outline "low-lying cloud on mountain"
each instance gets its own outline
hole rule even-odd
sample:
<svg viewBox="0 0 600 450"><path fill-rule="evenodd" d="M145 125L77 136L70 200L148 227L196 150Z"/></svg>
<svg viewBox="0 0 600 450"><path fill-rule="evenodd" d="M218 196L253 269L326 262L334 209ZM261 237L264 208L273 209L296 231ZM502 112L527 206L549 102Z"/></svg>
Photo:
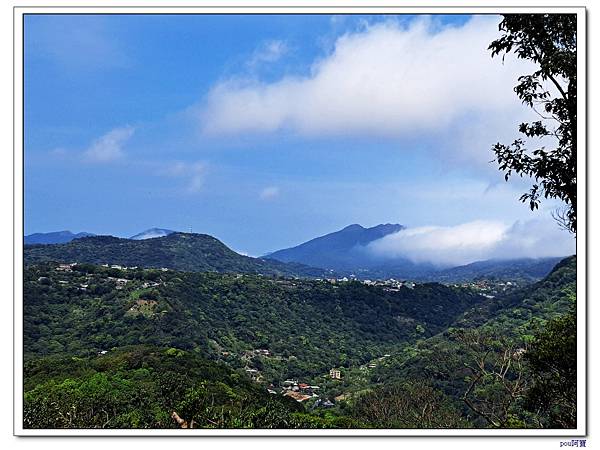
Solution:
<svg viewBox="0 0 600 450"><path fill-rule="evenodd" d="M575 240L573 236L559 228L555 222L547 220L518 221L510 225L501 222L480 220L453 226L427 226L404 229L396 233L391 234L370 243L367 248L373 255L388 258L404 257L416 263L431 263L441 266L456 266L488 259L536 258L569 255L575 253Z"/></svg>

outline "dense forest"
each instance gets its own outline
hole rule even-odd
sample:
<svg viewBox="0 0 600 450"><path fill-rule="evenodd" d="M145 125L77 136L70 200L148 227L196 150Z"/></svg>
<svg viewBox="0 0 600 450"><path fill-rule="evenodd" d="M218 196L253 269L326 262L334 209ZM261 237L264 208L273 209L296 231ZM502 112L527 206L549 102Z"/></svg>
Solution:
<svg viewBox="0 0 600 450"><path fill-rule="evenodd" d="M574 428L576 424L575 404L576 392L576 343L575 310L576 288L576 262L573 256L564 260L544 280L501 298L489 299L468 310L444 331L409 348L402 354L388 358L374 372L372 378L385 385L400 379L427 379L431 386L442 391L469 420L471 424L480 427L533 427Z"/></svg>
<svg viewBox="0 0 600 450"><path fill-rule="evenodd" d="M28 267L25 273L25 357L66 353L80 356L124 345L146 344L176 347L210 357L227 358L231 364L243 364L236 355L255 349L269 349L272 356L265 361L273 378L323 373L331 367L356 365L390 352L399 350L408 343L440 332L468 308L483 301L484 297L470 290L429 283L392 291L354 281L337 283L244 275L182 272L140 269L130 270L106 268L87 264L78 264L63 272L55 262Z"/></svg>
<svg viewBox="0 0 600 450"><path fill-rule="evenodd" d="M310 267L296 263L284 263L279 261L248 257L235 252L213 236L193 233L173 233L165 237L141 240L124 239L111 236L92 236L76 239L64 244L46 245L26 245L24 249L24 258L26 264L50 261L58 261L68 263L74 262L131 266L138 266L148 268L167 268L176 270L206 272L220 272L311 277L326 277L332 272Z"/></svg>
<svg viewBox="0 0 600 450"><path fill-rule="evenodd" d="M25 426L35 428L60 427L217 427L300 428L325 427L444 428L485 427L575 427L575 348L574 314L576 259L564 259L543 281L497 296L485 296L469 288L430 283L407 285L394 289L353 281L339 282L243 274L185 272L155 269L120 269L88 264L71 265L46 262L27 266L24 274Z"/></svg>
<svg viewBox="0 0 600 450"><path fill-rule="evenodd" d="M350 418L313 415L307 414L302 406L290 398L269 394L257 384L222 364L218 364L175 348L161 349L148 346L122 347L108 354L84 358L56 356L28 362L25 366L24 426L28 428L302 428L346 428L364 425Z"/></svg>

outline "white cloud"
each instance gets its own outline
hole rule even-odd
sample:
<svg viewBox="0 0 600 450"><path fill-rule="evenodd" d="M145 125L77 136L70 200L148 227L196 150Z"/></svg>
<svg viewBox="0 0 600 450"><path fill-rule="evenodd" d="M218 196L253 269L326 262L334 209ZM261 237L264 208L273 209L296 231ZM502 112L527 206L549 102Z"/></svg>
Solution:
<svg viewBox="0 0 600 450"><path fill-rule="evenodd" d="M285 128L308 136L338 134L363 133L395 137L426 132L447 131L457 120L471 115L482 116L498 114L514 119L514 112L523 108L513 91L517 75L525 72L524 63L508 57L503 66L499 58L492 59L486 46L497 36L498 17L480 16L472 19L460 27L434 28L429 19L415 20L407 27L391 22L369 26L364 31L346 34L338 38L332 53L322 60L314 62L310 77L287 76L273 83L262 83L255 80L223 80L209 92L201 115L204 133L272 132Z"/></svg>
<svg viewBox="0 0 600 450"><path fill-rule="evenodd" d="M260 192L259 196L261 200L270 200L275 198L279 196L280 190L278 187L274 186L270 186L265 188Z"/></svg>
<svg viewBox="0 0 600 450"><path fill-rule="evenodd" d="M122 158L124 154L122 149L124 145L131 137L136 130L130 126L124 126L126 127L115 128L94 141L90 147L84 152L84 159L88 162L104 163L113 161Z"/></svg>
<svg viewBox="0 0 600 450"><path fill-rule="evenodd" d="M263 43L253 54L247 64L251 69L263 63L273 63L277 61L288 52L288 46L284 41L278 40L272 40Z"/></svg>
<svg viewBox="0 0 600 450"><path fill-rule="evenodd" d="M575 241L573 236L562 230L551 219L543 220L539 219L525 222L518 221L511 225L495 221L475 221L450 227L430 226L403 230L373 242L366 248L374 254L388 258L403 257L419 263L429 262L443 266L455 266L487 259L508 259L530 257L566 256L575 252Z"/></svg>
<svg viewBox="0 0 600 450"><path fill-rule="evenodd" d="M184 179L186 184L185 189L187 193L196 193L201 191L204 185L204 181L207 168L206 164L202 162L186 163L180 161L176 161L162 166L158 171L159 175Z"/></svg>

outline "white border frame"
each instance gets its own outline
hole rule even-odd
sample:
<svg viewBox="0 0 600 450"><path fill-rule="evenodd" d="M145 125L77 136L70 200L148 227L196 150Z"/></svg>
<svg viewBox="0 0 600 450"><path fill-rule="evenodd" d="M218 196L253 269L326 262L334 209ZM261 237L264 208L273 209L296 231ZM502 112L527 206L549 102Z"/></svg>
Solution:
<svg viewBox="0 0 600 450"><path fill-rule="evenodd" d="M327 6L247 6L224 1L220 6L93 6L43 7L15 6L13 15L14 69L13 112L14 210L13 246L14 250L13 321L14 327L13 372L14 413L13 434L19 436L405 436L462 437L468 436L507 437L583 437L587 435L588 392L587 375L587 255L586 250L587 214L587 163L587 117L586 40L587 36L585 7L471 7L467 6L453 7L402 7L385 5ZM23 338L23 163L23 15L38 13L69 14L247 14L475 14L537 13L577 13L577 34L578 118L578 185L577 192L580 208L578 212L577 267L577 335L578 349L577 372L577 428L572 430L552 429L535 430L513 429L496 430L492 429L330 429L318 430L296 429L218 429L214 430L194 429L190 430L164 429L139 430L135 429L35 429L23 429L23 356L22 352Z"/></svg>

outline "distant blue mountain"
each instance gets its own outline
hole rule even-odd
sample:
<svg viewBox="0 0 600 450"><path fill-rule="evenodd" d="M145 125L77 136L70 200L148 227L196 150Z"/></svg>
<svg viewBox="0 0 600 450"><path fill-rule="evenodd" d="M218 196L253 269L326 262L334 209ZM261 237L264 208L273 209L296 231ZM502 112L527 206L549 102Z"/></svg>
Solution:
<svg viewBox="0 0 600 450"><path fill-rule="evenodd" d="M136 240L142 240L168 236L176 231L166 229L156 228L151 228L135 235L130 237L129 239Z"/></svg>
<svg viewBox="0 0 600 450"><path fill-rule="evenodd" d="M550 273L553 269L565 257L545 257L543 258L523 258L507 260L490 259L490 260L479 261L469 264L442 270L430 276L430 279L435 281L462 282L480 278L493 279L521 279L531 281L535 281L543 278Z"/></svg>
<svg viewBox="0 0 600 450"><path fill-rule="evenodd" d="M265 258L273 259L285 262L296 262L315 267L339 271L352 270L370 267L376 263L370 253L365 251L364 247L371 242L382 238L387 235L398 232L406 227L398 224L382 224L369 228L365 228L358 224L354 224L346 227L341 230L316 238L294 247L276 251L265 256Z"/></svg>
<svg viewBox="0 0 600 450"><path fill-rule="evenodd" d="M94 234L85 232L81 232L75 234L66 230L62 231L43 233L35 233L25 236L24 239L25 244L29 245L36 244L58 244L71 242L72 240L84 237L95 236Z"/></svg>
<svg viewBox="0 0 600 450"><path fill-rule="evenodd" d="M494 278L498 279L535 281L546 276L563 257L534 259L530 258L523 258L508 260L487 260L450 268L441 268L430 263L416 263L404 257L381 258L366 250L366 244L406 228L402 225L388 224L367 228L354 224L343 229L311 240L292 248L279 250L263 257L289 263L294 262L334 271L339 274L353 275L360 279L409 279L422 281L461 282L481 278Z"/></svg>

